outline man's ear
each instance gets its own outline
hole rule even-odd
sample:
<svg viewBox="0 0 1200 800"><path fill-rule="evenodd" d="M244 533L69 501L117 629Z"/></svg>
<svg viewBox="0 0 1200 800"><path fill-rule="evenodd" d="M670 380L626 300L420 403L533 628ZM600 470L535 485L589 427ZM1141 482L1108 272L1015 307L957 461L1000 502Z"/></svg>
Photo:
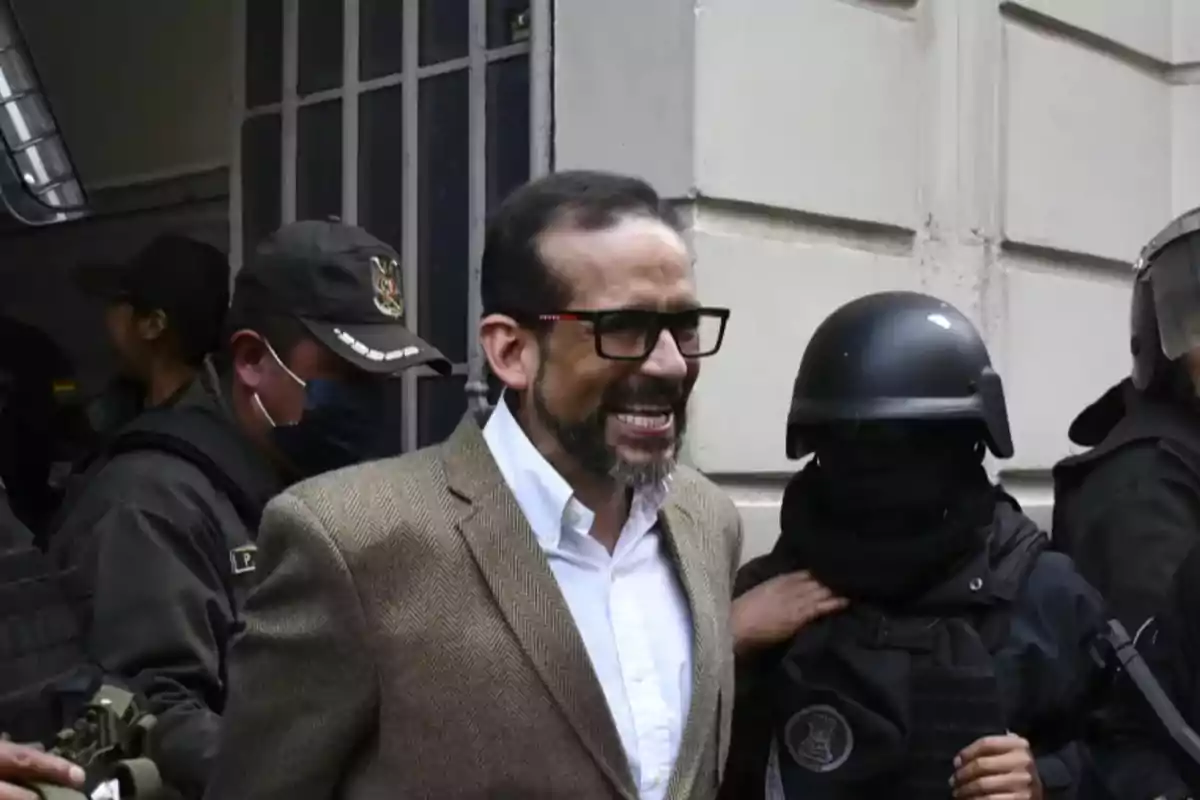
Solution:
<svg viewBox="0 0 1200 800"><path fill-rule="evenodd" d="M135 323L138 336L145 341L153 341L159 339L167 329L167 318L165 312L159 308L147 314L138 316Z"/></svg>
<svg viewBox="0 0 1200 800"><path fill-rule="evenodd" d="M272 360L265 340L257 332L247 329L235 331L230 338L230 346L232 366L236 380L253 391L257 391L264 381Z"/></svg>
<svg viewBox="0 0 1200 800"><path fill-rule="evenodd" d="M479 327L480 342L492 373L505 387L514 391L524 391L532 384L536 376L538 360L538 344L531 332L521 326L511 317L500 314L493 314L482 318Z"/></svg>

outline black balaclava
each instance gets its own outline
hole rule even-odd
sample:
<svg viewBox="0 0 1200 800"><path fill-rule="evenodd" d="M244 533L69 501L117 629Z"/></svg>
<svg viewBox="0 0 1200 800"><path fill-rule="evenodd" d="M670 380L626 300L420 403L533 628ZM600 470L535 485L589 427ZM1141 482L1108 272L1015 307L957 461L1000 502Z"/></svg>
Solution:
<svg viewBox="0 0 1200 800"><path fill-rule="evenodd" d="M781 514L781 546L833 590L852 599L882 602L902 599L932 588L984 546L986 527L993 514L995 495L982 464L984 450L979 429L974 424L901 422L834 428L815 436L816 458L789 483Z"/></svg>

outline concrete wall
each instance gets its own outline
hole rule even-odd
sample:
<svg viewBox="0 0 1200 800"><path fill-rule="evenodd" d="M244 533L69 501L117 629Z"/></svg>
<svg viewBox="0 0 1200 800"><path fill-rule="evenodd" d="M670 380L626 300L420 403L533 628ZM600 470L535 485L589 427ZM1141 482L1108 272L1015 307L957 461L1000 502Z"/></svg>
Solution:
<svg viewBox="0 0 1200 800"><path fill-rule="evenodd" d="M907 287L937 294L962 308L983 329L1006 385L1018 455L995 466L1037 517L1049 521L1048 469L1070 449L1065 430L1076 412L1127 371L1128 264L1144 241L1171 217L1200 201L1200 5L1193 0L970 0L663 0L648 14L642 0L608 0L603 4L562 0L556 5L556 167L595 166L641 173L690 206L702 299L734 308L725 350L706 366L694 402L690 459L724 483L745 513L751 554L770 546L776 536L779 491L794 466L783 457L783 432L791 382L807 339L820 320L840 303L870 291Z"/></svg>
<svg viewBox="0 0 1200 800"><path fill-rule="evenodd" d="M78 170L88 190L209 170L229 164L234 0L13 0L14 9Z"/></svg>

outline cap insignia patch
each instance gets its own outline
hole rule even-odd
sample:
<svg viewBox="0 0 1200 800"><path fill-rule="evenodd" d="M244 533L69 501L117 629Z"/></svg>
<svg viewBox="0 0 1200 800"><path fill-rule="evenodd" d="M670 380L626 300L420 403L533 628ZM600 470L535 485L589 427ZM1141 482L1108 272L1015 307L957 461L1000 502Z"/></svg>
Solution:
<svg viewBox="0 0 1200 800"><path fill-rule="evenodd" d="M404 308L401 290L401 279L399 265L395 259L378 256L371 257L373 286L374 290L374 302L379 311L390 318L399 319L403 318Z"/></svg>

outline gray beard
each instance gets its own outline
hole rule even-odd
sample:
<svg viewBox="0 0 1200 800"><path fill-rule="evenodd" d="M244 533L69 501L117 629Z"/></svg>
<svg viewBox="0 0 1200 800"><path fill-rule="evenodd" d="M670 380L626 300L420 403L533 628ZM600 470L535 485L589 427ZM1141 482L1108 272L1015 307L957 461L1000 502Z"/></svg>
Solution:
<svg viewBox="0 0 1200 800"><path fill-rule="evenodd" d="M605 433L606 414L600 410L577 422L566 422L554 415L548 407L542 390L543 376L540 370L531 393L535 411L565 451L586 471L597 477L609 478L619 485L635 491L659 487L674 474L682 441L683 421L677 415L675 440L670 451L648 461L631 462L621 458L618 452L607 444Z"/></svg>

